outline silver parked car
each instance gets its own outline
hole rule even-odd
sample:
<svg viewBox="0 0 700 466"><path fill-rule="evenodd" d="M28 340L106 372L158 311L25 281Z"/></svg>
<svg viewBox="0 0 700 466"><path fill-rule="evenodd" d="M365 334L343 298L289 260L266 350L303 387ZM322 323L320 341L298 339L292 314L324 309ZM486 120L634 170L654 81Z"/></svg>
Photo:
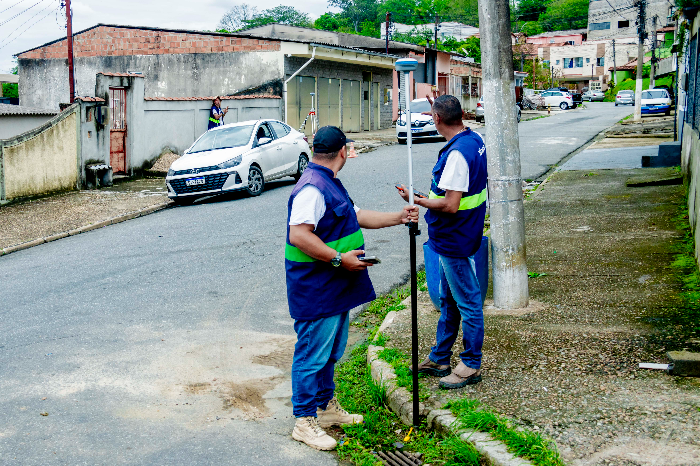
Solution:
<svg viewBox="0 0 700 466"><path fill-rule="evenodd" d="M589 90L583 94L582 99L583 100L587 100L591 102L596 101L603 101L605 97L605 96L604 92L596 90L595 91Z"/></svg>
<svg viewBox="0 0 700 466"><path fill-rule="evenodd" d="M620 90L617 94L615 100L615 106L622 105L628 105L626 104L634 105L635 101L635 96L634 91L628 90Z"/></svg>
<svg viewBox="0 0 700 466"><path fill-rule="evenodd" d="M485 122L484 113L484 106L483 95L477 103L477 106L475 112L475 119L478 123L480 120L483 124ZM515 112L518 124L521 119L521 112L520 108L516 103L515 108Z"/></svg>

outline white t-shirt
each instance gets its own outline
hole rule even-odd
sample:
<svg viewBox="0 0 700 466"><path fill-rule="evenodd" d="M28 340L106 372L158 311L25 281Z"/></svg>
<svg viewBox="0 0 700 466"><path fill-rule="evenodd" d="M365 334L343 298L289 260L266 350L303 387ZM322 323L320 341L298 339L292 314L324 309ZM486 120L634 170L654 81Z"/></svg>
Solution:
<svg viewBox="0 0 700 466"><path fill-rule="evenodd" d="M312 185L306 185L297 194L294 199L290 216L289 225L312 224L315 228L325 213L326 209L325 200L320 190L316 187ZM356 213L360 210L357 205L353 205Z"/></svg>
<svg viewBox="0 0 700 466"><path fill-rule="evenodd" d="M458 150L452 150L448 155L448 157L440 179L438 183L438 188L445 190L457 191L465 193L469 191L469 167L466 160Z"/></svg>

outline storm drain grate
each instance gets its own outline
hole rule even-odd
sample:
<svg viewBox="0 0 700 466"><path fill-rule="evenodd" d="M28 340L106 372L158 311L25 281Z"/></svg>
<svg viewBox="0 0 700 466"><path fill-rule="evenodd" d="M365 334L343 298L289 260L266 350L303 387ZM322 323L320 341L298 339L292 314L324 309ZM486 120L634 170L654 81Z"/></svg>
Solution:
<svg viewBox="0 0 700 466"><path fill-rule="evenodd" d="M420 459L422 455L421 453L407 453L397 450L393 452L378 452L377 454L384 465L391 466L419 466L423 464Z"/></svg>

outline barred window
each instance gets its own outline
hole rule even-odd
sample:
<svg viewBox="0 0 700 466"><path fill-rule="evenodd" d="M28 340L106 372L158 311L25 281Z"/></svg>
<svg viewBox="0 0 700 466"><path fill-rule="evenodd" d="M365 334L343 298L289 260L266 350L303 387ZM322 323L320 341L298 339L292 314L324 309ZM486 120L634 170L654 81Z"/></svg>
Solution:
<svg viewBox="0 0 700 466"><path fill-rule="evenodd" d="M590 23L589 30L605 30L610 29L610 22L602 22L598 23Z"/></svg>

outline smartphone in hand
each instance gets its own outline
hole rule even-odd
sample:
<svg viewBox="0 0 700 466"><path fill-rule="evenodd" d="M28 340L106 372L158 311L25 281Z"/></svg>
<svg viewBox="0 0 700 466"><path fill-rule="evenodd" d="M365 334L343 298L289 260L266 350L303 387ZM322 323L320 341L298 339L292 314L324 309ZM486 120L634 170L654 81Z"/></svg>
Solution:
<svg viewBox="0 0 700 466"><path fill-rule="evenodd" d="M426 198L427 200L428 196L427 195L419 191L414 189L414 196L420 198ZM405 189L401 187L402 186L398 184L394 186L399 190L399 191L403 193L405 190Z"/></svg>
<svg viewBox="0 0 700 466"><path fill-rule="evenodd" d="M366 256L364 257L358 257L358 258L360 261L365 262L372 264L380 264L381 262L382 261L375 256Z"/></svg>

